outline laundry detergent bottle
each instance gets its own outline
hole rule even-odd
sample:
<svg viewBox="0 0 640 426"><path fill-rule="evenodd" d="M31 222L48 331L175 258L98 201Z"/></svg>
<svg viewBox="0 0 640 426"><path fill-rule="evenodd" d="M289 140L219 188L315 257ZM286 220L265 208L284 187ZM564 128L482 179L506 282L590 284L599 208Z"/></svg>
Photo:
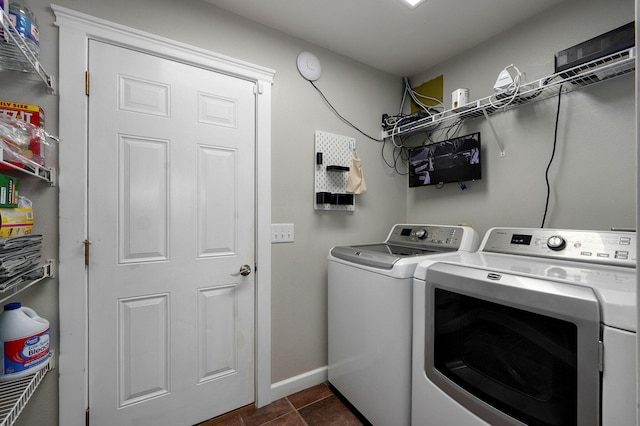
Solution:
<svg viewBox="0 0 640 426"><path fill-rule="evenodd" d="M21 378L34 373L46 366L48 362L50 341L49 336L49 323L46 319L39 317L33 309L26 307L22 307L20 301L4 305L4 310L0 315L0 343L2 350L2 355L0 359L0 381L6 381Z"/></svg>

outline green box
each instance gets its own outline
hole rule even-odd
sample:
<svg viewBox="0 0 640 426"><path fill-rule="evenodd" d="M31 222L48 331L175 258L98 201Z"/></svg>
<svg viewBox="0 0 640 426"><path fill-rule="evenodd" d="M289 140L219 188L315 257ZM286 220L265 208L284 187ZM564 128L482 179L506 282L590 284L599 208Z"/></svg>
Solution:
<svg viewBox="0 0 640 426"><path fill-rule="evenodd" d="M18 207L19 187L19 180L16 178L0 174L0 207Z"/></svg>

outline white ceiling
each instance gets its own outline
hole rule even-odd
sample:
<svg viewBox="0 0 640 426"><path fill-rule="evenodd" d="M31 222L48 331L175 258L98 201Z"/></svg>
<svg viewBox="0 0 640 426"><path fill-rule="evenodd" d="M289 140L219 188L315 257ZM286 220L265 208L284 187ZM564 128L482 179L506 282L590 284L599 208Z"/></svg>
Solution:
<svg viewBox="0 0 640 426"><path fill-rule="evenodd" d="M426 70L470 48L564 0L427 0L413 10L398 0L203 0L209 3L249 19L397 76L411 76Z"/></svg>

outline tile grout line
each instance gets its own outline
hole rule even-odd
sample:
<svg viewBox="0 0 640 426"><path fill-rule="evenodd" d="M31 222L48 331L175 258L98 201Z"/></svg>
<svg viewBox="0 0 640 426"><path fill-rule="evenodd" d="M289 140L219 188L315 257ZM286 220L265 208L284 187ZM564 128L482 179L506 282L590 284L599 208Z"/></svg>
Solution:
<svg viewBox="0 0 640 426"><path fill-rule="evenodd" d="M296 408L289 399L288 396L285 399L292 409L292 410L277 417L268 421L260 426L269 424L274 421L290 414L294 412L297 416L304 424L304 425L308 426L308 424L300 412L299 410L310 406L326 399L333 395L333 393L325 396L321 398L311 402L303 406ZM244 419L242 419L244 426Z"/></svg>
<svg viewBox="0 0 640 426"><path fill-rule="evenodd" d="M304 418L302 416L298 410L295 410L296 413L298 417L303 423L304 425L308 426L308 424Z"/></svg>
<svg viewBox="0 0 640 426"><path fill-rule="evenodd" d="M333 396L337 398L337 397L333 391L330 391L329 394L325 395L302 406L296 408L293 403L289 398L290 395L284 397L290 409L291 410L276 417L259 424L256 426L267 426L278 420L295 412L296 416L300 419L305 426L309 426L309 423L305 420L300 411L301 410L311 406L327 399ZM244 417L241 414L239 417L241 426L246 426L247 424Z"/></svg>
<svg viewBox="0 0 640 426"><path fill-rule="evenodd" d="M296 411L300 411L299 410L310 406L326 399L332 396L336 396L332 393L330 394L325 396L321 398L307 404L298 408L293 407ZM291 403L290 400L289 402ZM287 399L288 401L288 398Z"/></svg>
<svg viewBox="0 0 640 426"><path fill-rule="evenodd" d="M283 398L286 400L292 410L285 413L266 422L259 425L258 426L268 425L269 424L288 415L292 413L293 413L297 414L301 419L301 415L298 412L298 411L289 400L288 397ZM302 419L306 426L307 423ZM243 418L243 425L245 424Z"/></svg>

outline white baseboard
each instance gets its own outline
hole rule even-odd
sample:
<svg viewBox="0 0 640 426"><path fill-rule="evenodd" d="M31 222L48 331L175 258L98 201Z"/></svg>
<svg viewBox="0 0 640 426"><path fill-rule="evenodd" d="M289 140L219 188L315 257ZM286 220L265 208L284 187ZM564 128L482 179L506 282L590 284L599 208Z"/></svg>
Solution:
<svg viewBox="0 0 640 426"><path fill-rule="evenodd" d="M279 399L300 391L328 381L328 367L324 366L281 381L271 384L271 401L275 401Z"/></svg>

